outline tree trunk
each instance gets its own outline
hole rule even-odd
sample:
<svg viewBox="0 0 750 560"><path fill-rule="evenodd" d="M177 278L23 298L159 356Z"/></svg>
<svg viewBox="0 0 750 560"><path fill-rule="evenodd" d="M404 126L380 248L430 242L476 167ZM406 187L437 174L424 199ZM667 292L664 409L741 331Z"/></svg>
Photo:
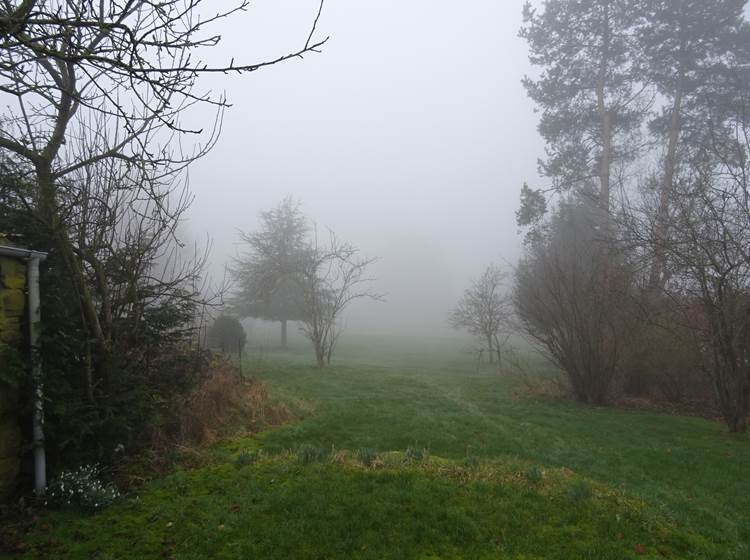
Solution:
<svg viewBox="0 0 750 560"><path fill-rule="evenodd" d="M325 356L325 352L318 341L315 344L316 357L316 361L318 368L323 369L326 365Z"/></svg>
<svg viewBox="0 0 750 560"><path fill-rule="evenodd" d="M91 336L104 349L106 345L105 338L93 298L86 280L82 264L72 247L67 231L60 219L56 201L56 191L50 167L45 162L36 166L39 194L39 204L38 208L41 221L47 228L59 250L72 279L75 288L80 300L86 325Z"/></svg>
<svg viewBox="0 0 750 560"><path fill-rule="evenodd" d="M101 263L93 255L89 255L87 261L93 269L96 279L96 285L99 291L98 297L101 306L100 323L102 331L107 343L111 342L113 325L113 318L108 280L107 275Z"/></svg>
<svg viewBox="0 0 750 560"><path fill-rule="evenodd" d="M495 351L497 360L498 370L502 367L503 362L502 358L502 354L501 345L498 337L496 335L494 338L495 347Z"/></svg>
<svg viewBox="0 0 750 560"><path fill-rule="evenodd" d="M609 63L611 37L610 36L609 6L606 4L605 25L602 41L602 51L596 85L597 109L601 124L601 140L602 144L599 168L600 191L598 201L598 206L601 212L600 233L602 237L601 241L600 252L598 259L601 267L601 286L604 297L608 298L610 278L609 262L610 218L610 189L613 142L612 114L606 102L606 82Z"/></svg>
<svg viewBox="0 0 750 560"><path fill-rule="evenodd" d="M333 342L329 342L329 343L326 350L326 365L330 365L331 364L332 356L334 348L334 344Z"/></svg>
<svg viewBox="0 0 750 560"><path fill-rule="evenodd" d="M732 421L728 425L730 432L743 434L747 432L748 428L748 417L750 414L750 385L747 383L740 383L741 387L737 389L738 394L736 395Z"/></svg>
<svg viewBox="0 0 750 560"><path fill-rule="evenodd" d="M287 341L287 321L288 320L284 319L281 322L281 348L285 350L288 348Z"/></svg>
<svg viewBox="0 0 750 560"><path fill-rule="evenodd" d="M93 389L94 385L93 378L93 363L91 347L91 342L87 337L85 345L85 363L86 385L86 392L89 403L94 404L94 393Z"/></svg>
<svg viewBox="0 0 750 560"><path fill-rule="evenodd" d="M655 236L654 259L650 273L649 284L650 291L655 292L663 288L666 281L666 253L665 246L669 230L669 210L671 203L672 193L677 163L677 152L681 127L681 115L683 95L683 82L684 78L682 68L678 75L668 137L668 144L664 164L664 175L659 194L659 204L657 212L655 227Z"/></svg>
<svg viewBox="0 0 750 560"><path fill-rule="evenodd" d="M599 177L600 181L599 206L604 213L607 221L610 208L610 175L612 151L612 131L611 114L606 104L606 83L610 52L610 31L609 12L608 7L605 17L605 27L602 40L602 51L596 85L597 109L601 120L602 150L600 161Z"/></svg>
<svg viewBox="0 0 750 560"><path fill-rule="evenodd" d="M491 364L495 363L494 362L493 341L491 335L488 335L487 338L488 347L489 363Z"/></svg>
<svg viewBox="0 0 750 560"><path fill-rule="evenodd" d="M729 426L730 433L743 434L747 432L748 424L747 419L747 415L738 415L732 422Z"/></svg>

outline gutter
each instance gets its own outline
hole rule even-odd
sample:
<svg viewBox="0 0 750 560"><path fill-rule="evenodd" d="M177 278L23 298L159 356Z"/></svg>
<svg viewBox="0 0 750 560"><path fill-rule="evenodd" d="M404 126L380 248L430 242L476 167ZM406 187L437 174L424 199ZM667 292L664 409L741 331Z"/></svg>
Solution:
<svg viewBox="0 0 750 560"><path fill-rule="evenodd" d="M29 341L31 361L31 376L34 388L33 407L33 445L35 485L35 492L38 497L44 495L46 488L46 458L44 436L44 400L42 363L39 348L39 336L41 317L40 310L39 263L47 259L47 253L29 250L15 247L0 245L0 255L15 258L26 261L27 267L28 307Z"/></svg>
<svg viewBox="0 0 750 560"><path fill-rule="evenodd" d="M44 261L47 257L47 253L30 250L16 247L0 245L0 255L5 256L22 259L28 261L32 259L37 259L40 261Z"/></svg>

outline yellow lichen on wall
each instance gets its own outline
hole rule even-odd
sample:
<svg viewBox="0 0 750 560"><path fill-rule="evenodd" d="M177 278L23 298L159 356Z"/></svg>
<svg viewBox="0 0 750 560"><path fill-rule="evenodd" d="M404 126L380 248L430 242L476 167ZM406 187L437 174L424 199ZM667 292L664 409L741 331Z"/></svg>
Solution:
<svg viewBox="0 0 750 560"><path fill-rule="evenodd" d="M21 328L25 305L26 268L23 261L7 257L0 257L0 500L4 499L14 489L19 468L19 458L21 439L21 434L18 422L18 405L17 364L13 358L17 353L22 340Z"/></svg>

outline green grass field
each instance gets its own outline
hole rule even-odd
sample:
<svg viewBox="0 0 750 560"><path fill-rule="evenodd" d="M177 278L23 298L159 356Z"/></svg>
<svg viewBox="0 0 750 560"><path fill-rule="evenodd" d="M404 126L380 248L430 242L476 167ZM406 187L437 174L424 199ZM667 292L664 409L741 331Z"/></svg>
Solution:
<svg viewBox="0 0 750 560"><path fill-rule="evenodd" d="M255 436L226 442L214 449L212 465L179 472L151 483L138 494L96 515L56 512L42 519L50 528L28 535L34 550L27 557L76 558L319 558L506 558L511 559L750 558L750 440L728 436L721 424L693 418L579 406L567 400L527 396L518 378L477 367L461 341L433 339L348 338L343 341L335 365L324 372L312 367L310 352L301 344L288 353L248 354L244 369L267 381L275 397L298 410L300 420ZM239 454L250 451L248 465L237 464ZM534 370L549 367L537 360Z"/></svg>

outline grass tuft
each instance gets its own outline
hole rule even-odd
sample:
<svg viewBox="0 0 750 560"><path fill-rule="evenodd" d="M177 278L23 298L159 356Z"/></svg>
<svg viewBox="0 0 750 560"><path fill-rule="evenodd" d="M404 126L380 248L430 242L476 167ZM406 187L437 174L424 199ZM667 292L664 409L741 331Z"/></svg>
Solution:
<svg viewBox="0 0 750 560"><path fill-rule="evenodd" d="M306 444L299 447L297 454L298 462L303 465L306 465L323 462L327 459L329 453L327 449Z"/></svg>
<svg viewBox="0 0 750 560"><path fill-rule="evenodd" d="M409 446L406 450L404 456L405 462L410 463L419 463L425 460L428 456L428 452L426 449L415 446Z"/></svg>
<svg viewBox="0 0 750 560"><path fill-rule="evenodd" d="M592 490L591 486L588 482L581 480L577 480L568 490L567 497L570 502L574 504L581 504L590 501L592 498Z"/></svg>
<svg viewBox="0 0 750 560"><path fill-rule="evenodd" d="M356 457L360 463L365 466L370 467L375 465L378 459L378 454L374 449L367 447L362 447L356 450Z"/></svg>
<svg viewBox="0 0 750 560"><path fill-rule="evenodd" d="M256 463L261 457L261 450L247 450L241 452L236 458L234 462L235 467L240 468Z"/></svg>
<svg viewBox="0 0 750 560"><path fill-rule="evenodd" d="M529 483L533 485L538 485L543 481L544 475L542 469L538 466L535 465L523 471L523 478Z"/></svg>
<svg viewBox="0 0 750 560"><path fill-rule="evenodd" d="M474 469L478 468L480 463L478 457L477 457L473 455L467 455L467 456L464 461L464 465L468 468L470 469Z"/></svg>

